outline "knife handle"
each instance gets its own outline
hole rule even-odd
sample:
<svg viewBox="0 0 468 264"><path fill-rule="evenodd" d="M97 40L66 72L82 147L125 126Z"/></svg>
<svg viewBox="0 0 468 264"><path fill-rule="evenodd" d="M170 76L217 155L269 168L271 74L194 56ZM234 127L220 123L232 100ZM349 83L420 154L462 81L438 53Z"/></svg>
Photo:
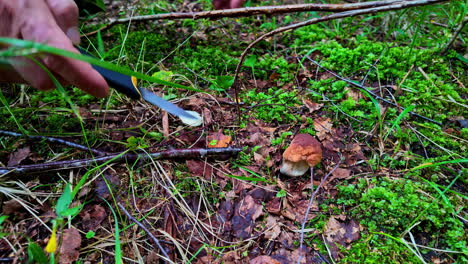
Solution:
<svg viewBox="0 0 468 264"><path fill-rule="evenodd" d="M95 70L102 75L107 82L109 86L113 88L131 98L137 100L141 98L141 95L136 85L132 80L132 76L127 75L116 72L96 65L91 65ZM94 57L86 51L81 48L77 49L84 55Z"/></svg>

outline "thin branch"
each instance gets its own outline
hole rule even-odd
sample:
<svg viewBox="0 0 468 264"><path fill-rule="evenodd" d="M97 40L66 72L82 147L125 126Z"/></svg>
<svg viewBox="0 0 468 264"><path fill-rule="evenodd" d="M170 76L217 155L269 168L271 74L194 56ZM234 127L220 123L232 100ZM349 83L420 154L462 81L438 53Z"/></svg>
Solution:
<svg viewBox="0 0 468 264"><path fill-rule="evenodd" d="M170 258L164 249L161 245L159 241L150 231L144 224L140 222L129 213L122 204L118 203L118 205L128 218L136 224L146 232L154 242L161 252L164 257L168 260L170 261L171 260Z"/></svg>
<svg viewBox="0 0 468 264"><path fill-rule="evenodd" d="M341 76L334 72L324 67L316 61L312 59L308 56L306 56L306 58L317 66L323 69L337 78L348 83L361 89L365 91L371 95L375 98L385 103L393 106L398 108L403 111L406 109L402 107L397 104L379 96L363 85L362 85L351 80ZM414 116L420 118L438 125L442 126L442 123L439 122L429 118L410 111L409 114Z"/></svg>
<svg viewBox="0 0 468 264"><path fill-rule="evenodd" d="M57 138L45 136L39 136L25 135L20 133L12 132L13 131L0 130L0 135L10 136L15 137L26 137L30 139L37 139L41 140L43 139L50 142L55 143L61 144L81 150L85 151L89 151L99 156L103 156L108 154L108 153L92 148L79 144L69 141Z"/></svg>
<svg viewBox="0 0 468 264"><path fill-rule="evenodd" d="M411 7L441 3L449 0L416 0L412 1L395 2L394 4L357 10L347 11L316 18L293 24L284 27L278 28L263 35L248 45L241 55L239 62L236 67L234 79L234 86L237 90L236 82L242 65L248 52L258 43L263 40L274 35L287 31L294 30L306 26L314 24L321 22L355 16L368 14L402 9Z"/></svg>
<svg viewBox="0 0 468 264"><path fill-rule="evenodd" d="M445 54L451 47L457 38L459 34L460 34L462 30L468 22L468 15L464 17L464 18L460 23L458 27L453 34L452 38L450 40L446 45L441 52L441 54Z"/></svg>
<svg viewBox="0 0 468 264"><path fill-rule="evenodd" d="M325 176L321 181L319 185L314 191L311 196L309 201L305 216L301 224L300 239L300 244L299 249L302 250L304 239L304 233L305 227L314 199L318 192L323 186L327 180L330 175L340 166L341 162L341 159L334 168L327 174ZM313 187L313 168L311 168L311 174L310 172L311 177L312 189ZM300 256L298 260L297 261L298 264L301 263L301 260L303 256L301 253Z"/></svg>
<svg viewBox="0 0 468 264"><path fill-rule="evenodd" d="M177 12L148 15L138 16L111 20L107 25L95 31L84 34L90 36L95 34L99 31L106 30L117 24L122 24L132 22L139 22L161 20L190 19L196 20L201 19L209 19L214 20L224 18L244 17L260 15L270 15L300 12L318 11L327 12L340 12L388 5L404 1L402 0L386 0L382 1L376 1L360 3L342 4L296 4L292 5L270 6L250 7L220 10L205 11L199 12Z"/></svg>
<svg viewBox="0 0 468 264"><path fill-rule="evenodd" d="M179 149L169 150L147 154L145 153L131 154L133 153L125 154L109 154L105 156L89 159L73 160L69 160L37 164L27 165L15 167L8 167L0 168L0 175L6 174L21 175L41 172L53 170L66 170L76 168L88 167L92 165L98 165L109 161L113 162L134 161L138 159L144 161L150 159L155 159L159 160L163 159L188 158L200 158L227 155L236 155L243 149L239 148L210 148L206 149L202 148L195 148L191 149Z"/></svg>

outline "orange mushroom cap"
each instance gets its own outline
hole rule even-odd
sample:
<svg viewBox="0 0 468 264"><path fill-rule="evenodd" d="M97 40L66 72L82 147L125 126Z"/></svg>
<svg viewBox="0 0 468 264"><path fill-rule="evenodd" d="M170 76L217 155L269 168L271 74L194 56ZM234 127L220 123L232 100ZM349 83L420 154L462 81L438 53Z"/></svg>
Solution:
<svg viewBox="0 0 468 264"><path fill-rule="evenodd" d="M315 139L315 138L308 134L297 134L292 141L290 145L283 154L283 163L280 171L284 174L291 176L299 176L304 174L309 168L314 166L321 162L322 156L322 151L320 142Z"/></svg>

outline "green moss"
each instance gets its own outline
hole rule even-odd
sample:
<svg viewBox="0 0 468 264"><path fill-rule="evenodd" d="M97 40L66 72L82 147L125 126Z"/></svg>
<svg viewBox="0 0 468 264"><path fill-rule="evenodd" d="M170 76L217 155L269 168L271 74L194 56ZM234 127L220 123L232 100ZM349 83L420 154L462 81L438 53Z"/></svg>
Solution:
<svg viewBox="0 0 468 264"><path fill-rule="evenodd" d="M438 193L428 186L410 179L382 179L374 178L369 181L360 178L359 183L340 187L340 198L337 203L353 208L349 211L351 216L359 220L360 224L366 228L366 232L382 232L397 237L414 225L411 230L412 234L418 237L424 237L427 246L450 250L466 252L466 242L468 238L463 223L453 214L453 209L439 197ZM376 238L370 242L358 243L356 252L352 249L352 255L347 260L361 257L362 250L368 249L368 251L382 250L382 260L393 255L388 253L393 250L400 251L406 247L398 242L382 237ZM460 202L457 197L451 197L453 203ZM455 258L464 259L464 255L454 255Z"/></svg>

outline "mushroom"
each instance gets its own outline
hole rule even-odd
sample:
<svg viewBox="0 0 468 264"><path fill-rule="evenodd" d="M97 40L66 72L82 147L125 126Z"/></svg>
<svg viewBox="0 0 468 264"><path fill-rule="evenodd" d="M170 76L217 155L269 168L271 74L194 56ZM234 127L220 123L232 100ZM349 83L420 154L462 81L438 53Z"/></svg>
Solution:
<svg viewBox="0 0 468 264"><path fill-rule="evenodd" d="M297 134L293 139L290 145L283 154L283 161L280 170L281 173L289 176L296 177L301 176L311 167L315 166L321 161L322 157L322 151L320 142L315 139L315 138L308 134Z"/></svg>

